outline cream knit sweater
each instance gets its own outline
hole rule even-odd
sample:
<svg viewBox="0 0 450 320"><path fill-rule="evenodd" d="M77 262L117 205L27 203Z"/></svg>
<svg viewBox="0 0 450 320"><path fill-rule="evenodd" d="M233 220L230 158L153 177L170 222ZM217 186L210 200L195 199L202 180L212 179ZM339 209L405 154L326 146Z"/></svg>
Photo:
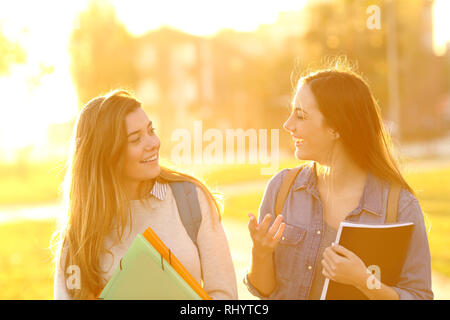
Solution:
<svg viewBox="0 0 450 320"><path fill-rule="evenodd" d="M203 279L203 287L212 299L237 299L237 286L235 272L226 235L216 212L212 212L204 193L197 187L198 197L202 215L202 222L199 229L197 241L198 249L188 235L181 221L171 188L166 184L155 183L150 198L146 199L144 207L138 200L129 201L132 212L132 226L128 223L121 243L119 243L114 235L110 235L105 241L105 246L110 249L113 255L105 254L100 259L102 268L105 272L105 284L112 275L118 264L137 235L144 232L147 227L151 227L166 245L200 284ZM63 272L58 263L55 267L54 299L70 299Z"/></svg>

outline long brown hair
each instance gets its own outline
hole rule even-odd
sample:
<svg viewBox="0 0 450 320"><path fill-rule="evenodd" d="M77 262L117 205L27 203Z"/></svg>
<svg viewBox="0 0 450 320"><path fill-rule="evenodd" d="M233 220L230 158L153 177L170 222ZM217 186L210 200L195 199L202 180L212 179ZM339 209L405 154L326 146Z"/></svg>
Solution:
<svg viewBox="0 0 450 320"><path fill-rule="evenodd" d="M300 78L297 86L297 90L304 84L308 85L313 93L319 109L323 115L328 126L339 132L345 150L359 167L390 183L395 183L414 194L413 190L402 176L396 159L393 154L393 145L391 137L383 125L381 111L366 82L360 75L344 66L337 66L312 72Z"/></svg>
<svg viewBox="0 0 450 320"><path fill-rule="evenodd" d="M120 242L127 223L132 217L128 198L121 178L124 166L124 154L127 142L125 116L140 107L141 103L129 92L124 90L116 90L106 95L95 98L88 102L77 117L65 178L63 184L64 198L67 214L52 238L52 245L58 247L55 262L60 264L66 279L67 275L62 268L71 265L79 266L80 271L81 289L68 290L71 297L77 299L95 298L102 288L103 282L100 260L101 253L109 251L103 247L106 236L115 231ZM162 182L179 181L190 181L200 188L206 196L216 219L220 219L220 206L206 186L194 177L161 166L161 171L157 179ZM141 201L152 187L154 180L140 182L139 190Z"/></svg>

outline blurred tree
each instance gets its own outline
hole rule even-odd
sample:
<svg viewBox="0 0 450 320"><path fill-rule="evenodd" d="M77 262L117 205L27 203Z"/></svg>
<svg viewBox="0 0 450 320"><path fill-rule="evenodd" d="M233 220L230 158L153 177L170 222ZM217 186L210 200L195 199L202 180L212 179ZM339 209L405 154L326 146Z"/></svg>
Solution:
<svg viewBox="0 0 450 320"><path fill-rule="evenodd" d="M265 39L263 33L253 32L238 32L230 30L224 30L215 36L210 42L213 49L214 71L215 103L216 120L223 122L229 121L231 126L238 128L262 128L279 127L277 120L279 113L280 99L282 106L286 107L286 92L289 92L289 73L293 64L285 65L287 60L285 51L280 55L273 47L269 40ZM284 96L284 100L279 98Z"/></svg>
<svg viewBox="0 0 450 320"><path fill-rule="evenodd" d="M13 42L4 36L0 28L0 75L8 75L10 71L10 66L15 63L24 63L26 60L26 56L25 51L21 48L19 44Z"/></svg>
<svg viewBox="0 0 450 320"><path fill-rule="evenodd" d="M258 54L254 52L254 35L229 30L224 30L217 35L212 41L214 70L214 86L217 87L215 101L215 110L216 120L231 128L241 128L245 129L251 126L250 121L259 119L261 113L257 112L258 108L259 98L263 89L266 84L264 74L260 68L261 67L260 58ZM256 87L259 87L260 92L255 92Z"/></svg>
<svg viewBox="0 0 450 320"><path fill-rule="evenodd" d="M110 1L98 0L91 0L87 9L79 14L77 25L72 34L70 40L71 70L80 103L83 104L101 94L118 87L130 89L134 87L136 80L136 76L133 62L134 54L134 40L125 27L118 19Z"/></svg>
<svg viewBox="0 0 450 320"><path fill-rule="evenodd" d="M390 118L390 108L388 72L387 48L389 28L387 17L389 0L333 0L309 1L302 16L293 15L294 20L285 21L281 18L273 25L268 25L255 32L240 32L225 30L207 40L164 29L150 33L134 40L118 20L109 1L91 1L87 10L80 14L78 25L71 37L72 75L82 103L117 86L137 88L141 97L147 97L146 107L159 115L163 123L173 122L172 114L187 122L187 114L205 120L205 127L228 128L279 128L288 115L294 87L298 78L308 70L316 68L325 57L344 55L358 64L358 70L368 82L386 118ZM396 50L398 54L399 114L406 137L410 131L423 136L423 131L430 132L430 125L437 118L433 113L434 107L448 86L448 69L443 58L435 58L430 47L431 30L429 0L392 1L395 6ZM377 28L370 28L368 24L372 11L367 9L374 6L379 9ZM293 25L303 27L296 31Z"/></svg>
<svg viewBox="0 0 450 320"><path fill-rule="evenodd" d="M368 82L386 118L390 118L391 114L390 109L389 90L396 90L389 86L388 76L389 71L387 43L389 32L396 31L395 40L398 64L398 87L399 103L398 118L401 130L398 136L403 139L433 136L440 133L435 131L439 120L436 114L437 102L448 89L448 83L445 59L436 57L432 50L432 40L431 0L396 1L392 0L363 0L359 1L345 0L324 1L311 1L305 8L307 18L304 22L307 30L303 36L286 39L286 47L291 47L302 65L308 67L314 62L322 61L324 57L345 54L350 60L358 62L358 70ZM378 6L381 20L380 28L369 28L367 22L371 15L366 10L371 6ZM394 19L388 22L389 10L393 10ZM389 25L392 21L395 25Z"/></svg>
<svg viewBox="0 0 450 320"><path fill-rule="evenodd" d="M386 52L386 29L383 23L381 29L368 29L367 20L370 16L366 11L370 5L377 5L381 10L381 19L384 19L383 1L359 1L337 0L335 1L320 1L312 3L306 8L308 12L307 31L304 37L299 40L303 49L301 57L303 64L307 65L312 62L316 64L328 56L346 55L350 61L356 62L359 71L369 83L382 109L386 112L387 102L387 84L386 79L387 75Z"/></svg>
<svg viewBox="0 0 450 320"><path fill-rule="evenodd" d="M402 134L405 139L429 139L447 133L440 125L442 120L438 112L439 101L449 90L447 57L436 57L432 48L432 0L411 0L407 2L401 1L396 2L398 17L397 29L398 33L399 70L400 98L402 108L400 114L403 124L403 130Z"/></svg>

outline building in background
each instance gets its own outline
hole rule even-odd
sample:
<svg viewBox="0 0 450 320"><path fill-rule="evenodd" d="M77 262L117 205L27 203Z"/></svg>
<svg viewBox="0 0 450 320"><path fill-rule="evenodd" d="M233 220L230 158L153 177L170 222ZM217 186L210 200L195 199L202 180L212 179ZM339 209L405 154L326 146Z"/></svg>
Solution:
<svg viewBox="0 0 450 320"><path fill-rule="evenodd" d="M143 107L147 111L159 134L164 137L164 144L170 140L171 132L177 128L191 128L192 122L196 119L202 119L208 116L214 96L213 79L213 71L211 63L211 55L208 40L168 28L161 28L136 39L134 66L137 76L137 84L135 90L137 96L143 103Z"/></svg>

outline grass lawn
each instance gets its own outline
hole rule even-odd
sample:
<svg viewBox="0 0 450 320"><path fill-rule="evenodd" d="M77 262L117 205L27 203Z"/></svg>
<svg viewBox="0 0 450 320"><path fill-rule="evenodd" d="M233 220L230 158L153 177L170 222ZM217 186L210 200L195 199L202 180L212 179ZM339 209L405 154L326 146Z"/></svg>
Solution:
<svg viewBox="0 0 450 320"><path fill-rule="evenodd" d="M432 260L432 268L450 277L450 184L450 168L435 170L429 170L421 172L409 173L405 175L407 180L412 186L416 192L422 208L429 231L428 235Z"/></svg>
<svg viewBox="0 0 450 320"><path fill-rule="evenodd" d="M0 205L31 204L39 204L53 202L60 200L62 196L59 190L64 178L65 170L65 164L63 160L50 163L30 164L20 166L16 164L0 164ZM183 172L199 178L208 185L213 187L218 185L238 183L253 180L268 180L270 176L261 174L261 169L270 167L267 165L258 164L254 165L228 165L224 164L219 166L195 166L187 167ZM294 160L284 160L279 162L279 168L290 167L298 165L298 161ZM167 162L162 162L172 169L177 167Z"/></svg>
<svg viewBox="0 0 450 320"><path fill-rule="evenodd" d="M18 222L0 225L0 241L2 244L0 248L0 299L53 299L53 267L51 251L48 249L50 239L56 226L56 221L33 221L29 222Z"/></svg>
<svg viewBox="0 0 450 320"><path fill-rule="evenodd" d="M0 205L23 204L35 204L53 202L61 198L58 190L64 178L64 163L60 162L53 162L55 163L29 164L21 166L16 164L0 164Z"/></svg>
<svg viewBox="0 0 450 320"><path fill-rule="evenodd" d="M0 299L53 299L53 269L52 256L48 248L50 239L56 225L54 220L46 221L28 221L0 224L0 281ZM413 172L406 174L406 178L417 192L417 194L427 219L428 226L431 227L429 235L433 269L445 275L450 277L450 227L450 168L448 168ZM237 219L244 223L248 221L247 212L253 212L256 216L262 196L263 186L260 190L229 196L225 195L225 211L223 215L223 219ZM269 178L258 175L260 170L245 170L241 169L235 171L217 171L206 177L206 181L214 184L213 180L222 181L226 180L234 183L251 180L256 177L260 180ZM5 192L6 184L2 181L1 193ZM43 173L54 170L50 168L41 168ZM58 180L56 172L53 179ZM49 186L49 191L53 189Z"/></svg>

